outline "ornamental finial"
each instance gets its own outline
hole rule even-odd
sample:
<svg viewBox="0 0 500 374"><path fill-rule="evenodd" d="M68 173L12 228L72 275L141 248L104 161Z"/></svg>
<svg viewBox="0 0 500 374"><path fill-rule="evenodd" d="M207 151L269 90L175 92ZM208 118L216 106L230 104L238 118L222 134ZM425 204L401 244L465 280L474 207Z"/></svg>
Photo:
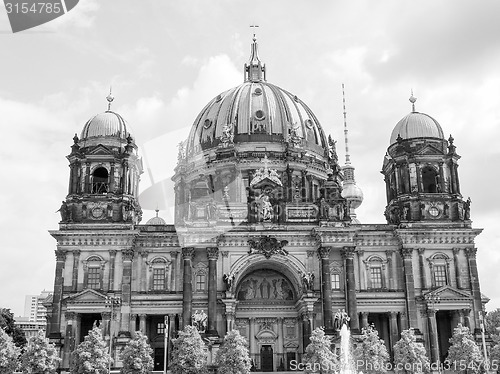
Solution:
<svg viewBox="0 0 500 374"><path fill-rule="evenodd" d="M111 103L113 102L114 98L114 96L112 94L112 88L110 85L110 91L107 97L106 98L107 102L108 100L108 109L106 110L110 111L111 107Z"/></svg>

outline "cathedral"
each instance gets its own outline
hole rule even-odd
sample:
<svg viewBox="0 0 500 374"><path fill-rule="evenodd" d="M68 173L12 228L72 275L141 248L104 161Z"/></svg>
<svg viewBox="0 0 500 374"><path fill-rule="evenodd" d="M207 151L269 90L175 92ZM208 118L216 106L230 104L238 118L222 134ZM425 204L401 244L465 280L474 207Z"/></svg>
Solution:
<svg viewBox="0 0 500 374"><path fill-rule="evenodd" d="M61 207L59 228L49 232L57 242L54 293L49 303L47 335L60 349L62 370L70 367L71 353L97 321L103 327L115 368L122 367L119 352L137 330L147 335L154 352L155 372L167 369L172 339L185 325L196 325L206 342L210 363L225 333L235 328L248 340L254 370L266 372L290 370L291 362L301 360L312 330L323 325L327 334L337 337L336 315L346 312L353 336L372 323L390 351L404 329L413 328L419 340L423 342L432 362L444 361L453 329L459 323L469 326L479 340L483 306L488 300L480 291L474 239L482 231L471 227L470 202L461 195L457 151L453 137L446 138L440 124L430 116L415 110L415 97L410 98L411 111L395 124L386 154L380 156L386 191L385 223L360 223L355 212L364 199L347 151L345 162L339 162L335 141L325 133L317 117L299 97L267 81L266 67L258 55L258 45L254 36L249 60L243 67L243 83L215 96L195 118L188 138L180 145L173 177L175 206L174 223L168 224L158 215L143 223L138 186L143 168L136 143L123 117L111 110L112 95L108 95L108 110L87 120L79 136L75 135L69 156L69 188Z"/></svg>

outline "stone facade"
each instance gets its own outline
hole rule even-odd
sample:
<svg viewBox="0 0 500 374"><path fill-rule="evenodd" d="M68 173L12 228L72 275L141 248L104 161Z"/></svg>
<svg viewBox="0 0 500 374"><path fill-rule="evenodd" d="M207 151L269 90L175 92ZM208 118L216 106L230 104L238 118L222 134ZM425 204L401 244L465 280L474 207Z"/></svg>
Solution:
<svg viewBox="0 0 500 374"><path fill-rule="evenodd" d="M353 200L358 207L363 196L341 194L345 179L354 184L354 167L340 167L333 140L326 137L313 113L299 98L265 81L265 67L258 57L255 39L250 60L245 67L245 83L213 99L197 118L188 140L180 145L178 163L174 173L176 210L174 224L167 224L158 216L142 225L137 193L142 166L135 144L120 116L110 110L88 121L80 139L76 135L70 156L70 189L61 209L60 229L49 232L57 241L54 294L49 314L48 336L61 347L62 368L70 365L70 353L98 319L111 339L116 368L121 365L117 352L138 329L147 335L155 352L155 370L164 370L166 342L187 324L195 324L215 349L227 330L236 329L247 338L255 368L266 372L289 368L289 361L301 358L313 328L324 325L328 333L336 334L335 313L343 309L349 314L352 333L373 322L390 351L403 329L414 328L429 350L432 361L443 360L452 330L460 321L477 332L480 314L487 299L480 294L474 239L482 230L470 227L470 200L464 201L460 193L456 149L452 139L445 140L438 122L428 122L414 134L411 129L421 114L413 110L394 143L389 148L383 164L387 193L386 224L360 224L354 217Z"/></svg>

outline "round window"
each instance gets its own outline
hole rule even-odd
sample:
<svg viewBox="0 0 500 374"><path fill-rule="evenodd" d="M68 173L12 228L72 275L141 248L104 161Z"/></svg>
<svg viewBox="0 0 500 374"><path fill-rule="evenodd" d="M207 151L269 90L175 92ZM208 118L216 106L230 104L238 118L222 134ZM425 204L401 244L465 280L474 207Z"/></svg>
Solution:
<svg viewBox="0 0 500 374"><path fill-rule="evenodd" d="M261 95L262 93L262 89L258 87L258 88L255 89L254 92L255 95Z"/></svg>
<svg viewBox="0 0 500 374"><path fill-rule="evenodd" d="M211 126L212 122L210 119L206 119L204 122L204 128L207 129Z"/></svg>
<svg viewBox="0 0 500 374"><path fill-rule="evenodd" d="M255 113L255 117L259 120L261 120L265 118L265 115L263 111L261 110L257 110Z"/></svg>

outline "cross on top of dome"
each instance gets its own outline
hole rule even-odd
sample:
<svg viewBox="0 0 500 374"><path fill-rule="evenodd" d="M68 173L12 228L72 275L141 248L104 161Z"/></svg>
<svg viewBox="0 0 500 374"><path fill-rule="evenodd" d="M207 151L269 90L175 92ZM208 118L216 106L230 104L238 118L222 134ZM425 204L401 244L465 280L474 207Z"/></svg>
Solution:
<svg viewBox="0 0 500 374"><path fill-rule="evenodd" d="M248 64L245 64L244 68L245 76L245 82L255 82L266 81L266 69L265 64L262 63L258 55L258 46L256 36L254 32L253 38L253 42L251 46L251 51L250 58ZM253 25L249 27L257 27L259 26Z"/></svg>

